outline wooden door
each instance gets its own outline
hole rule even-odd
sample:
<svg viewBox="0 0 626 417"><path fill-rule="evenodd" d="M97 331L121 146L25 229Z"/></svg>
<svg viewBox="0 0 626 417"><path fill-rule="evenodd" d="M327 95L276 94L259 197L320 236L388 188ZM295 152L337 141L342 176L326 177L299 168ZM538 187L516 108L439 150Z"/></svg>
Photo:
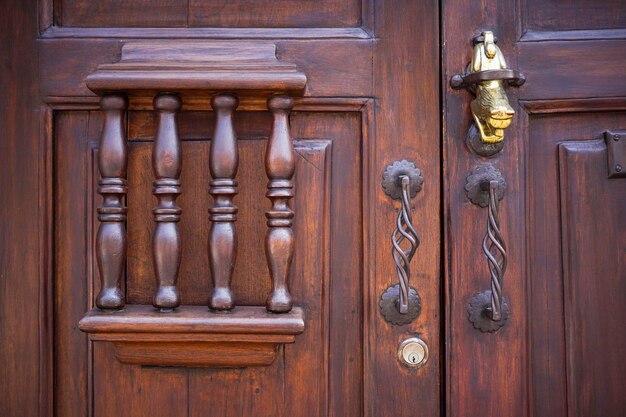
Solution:
<svg viewBox="0 0 626 417"><path fill-rule="evenodd" d="M626 414L625 386L626 320L626 180L623 176L626 81L622 75L626 60L626 4L621 0L599 2L584 0L571 1L539 0L473 2L452 0L443 2L444 138L446 153L446 179L447 257L446 338L450 341L446 366L449 416L621 416ZM510 68L522 71L527 81L520 88L506 88L516 114L511 126L505 130L503 151L490 158L476 156L464 143L472 121L471 93L451 88L450 77L463 71L472 56L472 38L485 30L493 32ZM508 184L499 206L502 234L507 246L508 267L504 277L503 293L511 309L507 323L496 333L480 333L467 320L467 305L475 293L489 288L489 271L481 246L486 229L487 210L470 203L463 188L470 170L487 165L498 168Z"/></svg>
<svg viewBox="0 0 626 417"><path fill-rule="evenodd" d="M369 0L330 1L155 1L7 0L1 15L0 165L0 336L0 415L5 416L397 416L621 416L626 414L624 368L626 184L626 84L621 73L626 64L626 7L622 1L490 0L485 2ZM465 142L471 128L473 92L451 88L452 75L463 74L474 53L473 37L492 30L509 68L525 74L525 84L504 88L515 115L505 131L502 150L488 157L477 155ZM392 258L392 233L398 224L409 234L409 221L421 240L410 262L410 284L420 295L421 311L409 324L393 324L381 312L381 296L407 272L400 257ZM493 320L492 310L472 310L496 332L481 332L467 317L474 295L494 288L482 242L489 226L493 239L505 244L507 267L503 273L502 252L494 253L507 319ZM381 184L402 160L416 165L424 182L403 211L401 201L390 198ZM98 257L108 266L122 265L124 309L106 312L95 305L104 281ZM220 313L210 308L216 274L228 277L232 251L209 251L210 247L232 248L235 225L237 255L232 276L235 309ZM273 285L267 258L289 277L292 310L280 313L267 312L265 305ZM158 278L170 279L180 253L178 308L161 312L152 306ZM126 230L126 257L98 243L99 217ZM294 252L289 270L287 243L266 255L267 213L273 228L292 228ZM404 362L398 350L413 337L427 345L428 359L420 368ZM293 157L295 175L275 169L276 158L265 164L270 140ZM100 158L104 142L127 146L127 157ZM477 178L497 171L501 175L483 189ZM165 223L166 237L154 240L158 223ZM108 189L113 210L101 208ZM215 231L216 216L229 226ZM126 160L126 176L115 169ZM167 257L155 266L153 254ZM106 269L105 275L116 278L115 268ZM389 304L396 315L396 293Z"/></svg>
<svg viewBox="0 0 626 417"><path fill-rule="evenodd" d="M2 154L3 225L2 242L2 344L3 371L0 413L4 416L325 416L383 416L438 415L442 409L441 272L439 46L439 4L435 1L158 1L18 0L2 5L3 90L2 123L6 134ZM403 326L389 324L380 313L379 299L387 287L399 284L390 243L400 210L400 201L387 197L380 183L386 166L405 159L419 168L424 183L411 201L412 221L422 240L411 262L411 286L420 291L420 317ZM238 252L232 276L235 309L222 313L210 311L214 273L228 276L234 242L232 230L213 233L212 222L225 213L236 231ZM293 310L270 314L264 307L272 287L267 257L289 278ZM400 343L416 336L428 346L428 361L420 368L405 366L397 356ZM264 249L268 225L282 230L274 249ZM295 176L280 168L294 145ZM281 151L265 161L268 140L280 144ZM157 277L171 288L156 301ZM287 246L295 247L290 270ZM289 98L267 102L277 92ZM179 296L170 291L176 276Z"/></svg>

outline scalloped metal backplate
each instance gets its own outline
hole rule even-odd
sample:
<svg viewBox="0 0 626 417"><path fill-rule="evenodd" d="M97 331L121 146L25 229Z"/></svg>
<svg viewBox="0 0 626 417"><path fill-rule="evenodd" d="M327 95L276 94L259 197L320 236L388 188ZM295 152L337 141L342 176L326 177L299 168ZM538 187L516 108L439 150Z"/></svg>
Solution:
<svg viewBox="0 0 626 417"><path fill-rule="evenodd" d="M403 175L409 176L410 181L409 186L411 199L416 196L419 191L421 191L424 179L422 177L420 169L412 162L405 160L397 161L387 166L382 175L382 186L386 195L395 200L400 200L402 195L402 190L399 178Z"/></svg>
<svg viewBox="0 0 626 417"><path fill-rule="evenodd" d="M404 325L412 322L421 314L421 300L416 290L412 286L409 290L408 310L406 314L400 314L398 307L400 290L399 285L395 285L387 288L387 289L381 296L379 301L380 311L387 322L393 325Z"/></svg>
<svg viewBox="0 0 626 417"><path fill-rule="evenodd" d="M501 320L497 321L492 320L490 316L491 300L491 291L487 290L477 294L474 296L468 305L468 318L475 328L484 333L492 333L497 331L506 324L509 314L509 307L504 297L502 300L502 316Z"/></svg>

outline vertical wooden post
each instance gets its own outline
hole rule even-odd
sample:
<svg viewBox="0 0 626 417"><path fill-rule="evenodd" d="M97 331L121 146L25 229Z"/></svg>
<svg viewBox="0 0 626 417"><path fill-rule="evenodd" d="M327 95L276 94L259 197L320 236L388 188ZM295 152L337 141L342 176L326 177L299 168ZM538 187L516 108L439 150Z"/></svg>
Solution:
<svg viewBox="0 0 626 417"><path fill-rule="evenodd" d="M153 192L158 202L153 211L156 227L153 238L153 258L158 288L153 299L153 305L163 311L170 310L180 305L180 295L176 285L181 259L181 238L178 226L182 209L176 205L176 199L181 192L179 178L181 170L182 158L181 146L176 125L176 115L181 106L181 100L179 96L172 94L160 94L154 98L154 107L158 116L158 124L156 137L153 148L152 161L155 178Z"/></svg>
<svg viewBox="0 0 626 417"><path fill-rule="evenodd" d="M217 310L228 310L234 308L234 299L231 287L231 282L237 254L237 239L235 224L238 209L233 203L234 196L238 193L236 177L238 166L238 153L237 140L233 124L233 114L238 105L238 100L236 96L229 94L220 94L213 97L211 103L216 115L216 121L214 133L211 143L209 167L212 179L210 183L209 193L214 197L214 204L209 210L211 225L208 242L210 267L214 286L209 302L210 308Z"/></svg>
<svg viewBox="0 0 626 417"><path fill-rule="evenodd" d="M125 295L121 288L126 259L127 244L125 223L127 211L124 200L127 190L126 174L127 170L127 147L124 129L124 113L128 103L126 97L119 95L105 95L100 102L100 106L105 115L104 124L99 147L98 160L101 177L99 184L98 193L103 196L103 203L97 210L100 223L96 241L96 255L101 282L101 288L96 300L96 305L102 309L122 309L125 304Z"/></svg>
<svg viewBox="0 0 626 417"><path fill-rule="evenodd" d="M268 106L273 116L273 122L266 153L265 166L268 182L266 196L271 200L271 208L266 213L268 229L265 244L265 250L272 282L272 291L267 300L266 305L268 311L278 313L291 311L292 302L288 287L288 281L294 248L294 235L292 229L294 213L288 205L290 199L294 196L293 185L293 177L295 170L295 158L289 125L289 113L293 105L293 99L281 95L272 97L268 101Z"/></svg>

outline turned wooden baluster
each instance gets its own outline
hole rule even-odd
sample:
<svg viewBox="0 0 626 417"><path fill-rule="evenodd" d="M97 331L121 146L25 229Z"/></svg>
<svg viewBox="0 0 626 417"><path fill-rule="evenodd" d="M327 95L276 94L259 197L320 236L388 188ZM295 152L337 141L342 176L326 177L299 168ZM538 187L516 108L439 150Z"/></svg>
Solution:
<svg viewBox="0 0 626 417"><path fill-rule="evenodd" d="M158 116L158 122L157 133L153 148L152 161L155 178L153 192L158 202L153 211L156 227L153 238L153 256L154 266L158 288L153 299L153 305L163 311L168 311L180 305L180 295L176 285L181 259L181 238L178 226L182 209L176 205L176 199L181 192L179 178L181 170L182 158L181 146L176 125L176 115L181 106L181 100L177 95L169 94L160 94L154 98L154 107Z"/></svg>
<svg viewBox="0 0 626 417"><path fill-rule="evenodd" d="M100 223L96 241L96 255L101 282L101 288L96 300L96 305L102 309L122 309L125 304L125 296L122 290L121 285L126 259L127 244L125 223L127 211L124 200L127 190L126 174L127 168L127 147L123 125L124 113L128 103L124 96L116 95L107 95L101 98L100 105L105 115L103 131L100 140L98 160L101 177L99 182L98 193L103 196L103 203L97 210Z"/></svg>
<svg viewBox="0 0 626 417"><path fill-rule="evenodd" d="M228 310L234 308L234 299L231 287L231 281L237 253L237 239L235 224L238 209L233 203L234 196L238 193L236 177L238 166L238 155L237 140L233 124L233 114L238 105L238 100L236 96L229 94L221 94L213 97L211 103L216 115L216 122L213 138L211 142L209 167L212 179L209 190L214 199L214 205L209 209L211 224L208 243L208 247L210 266L214 287L209 303L211 308L217 310Z"/></svg>
<svg viewBox="0 0 626 417"><path fill-rule="evenodd" d="M266 196L271 200L271 208L266 213L268 229L265 244L265 250L272 282L272 291L267 300L266 305L268 311L278 313L291 311L292 302L288 287L288 281L291 263L294 250L294 236L292 228L294 213L288 205L289 200L294 196L293 176L295 171L295 158L289 125L289 113L293 105L293 100L286 96L273 96L268 101L268 106L273 116L273 122L266 153L265 166L268 182Z"/></svg>

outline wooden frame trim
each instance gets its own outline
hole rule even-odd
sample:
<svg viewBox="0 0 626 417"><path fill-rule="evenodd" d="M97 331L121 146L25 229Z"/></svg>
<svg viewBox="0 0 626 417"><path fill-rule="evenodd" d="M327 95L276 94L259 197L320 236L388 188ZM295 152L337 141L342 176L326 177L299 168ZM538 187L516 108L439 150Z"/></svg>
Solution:
<svg viewBox="0 0 626 417"><path fill-rule="evenodd" d="M293 111L315 111L324 112L347 111L365 111L364 107L371 106L371 99L367 98L339 97L295 97ZM99 97L95 96L44 96L43 100L52 110L59 111L99 110ZM190 97L185 98L181 111L212 111L208 97ZM241 99L237 111L267 111L266 99L250 97ZM153 110L151 100L130 99L129 110Z"/></svg>
<svg viewBox="0 0 626 417"><path fill-rule="evenodd" d="M288 313L277 315L266 311L264 307L237 307L228 315L212 312L204 306L180 306L173 315L164 315L149 305L127 305L124 310L112 312L93 309L87 313L77 326L88 334L91 341L104 341L113 342L118 360L124 363L146 365L171 366L210 366L214 367L249 366L263 366L272 364L277 356L278 348L281 344L294 342L296 335L304 331L304 311L296 306Z"/></svg>
<svg viewBox="0 0 626 417"><path fill-rule="evenodd" d="M371 39L372 35L365 29L360 27L352 28L225 28L93 28L48 26L42 25L41 30L41 39L61 39L68 38L79 39L84 38L95 39L99 38L110 39L126 38L145 39L218 39L222 40L263 39L278 39L282 40L293 39L297 40L320 39ZM48 9L42 7L43 18L47 22L49 18L44 11Z"/></svg>
<svg viewBox="0 0 626 417"><path fill-rule="evenodd" d="M119 61L113 64L105 63L99 65L95 71L86 76L85 83L89 89L99 94L117 92L146 94L152 92L151 96L161 91L202 94L225 91L244 93L287 92L297 96L302 95L307 82L307 76L297 69L296 65L280 61L276 56L276 44L268 41L256 41L244 44L240 42L222 41L156 40L154 41L134 41L123 44Z"/></svg>
<svg viewBox="0 0 626 417"><path fill-rule="evenodd" d="M614 111L626 110L626 97L599 97L592 98L549 100L519 100L519 104L530 114L553 114L579 112Z"/></svg>
<svg viewBox="0 0 626 417"><path fill-rule="evenodd" d="M613 40L626 39L626 29L597 29L595 30L576 30L554 31L543 31L529 30L523 33L519 40L521 42L532 42L555 41L572 41L595 40Z"/></svg>
<svg viewBox="0 0 626 417"><path fill-rule="evenodd" d="M40 374L39 385L39 414L43 417L53 415L54 393L54 279L55 242L54 237L54 200L53 193L54 185L53 116L53 108L43 103L40 107L40 148L44 151L39 157L40 172L39 179L40 229L42 233L40 256L39 295L38 303L39 307L39 370Z"/></svg>

